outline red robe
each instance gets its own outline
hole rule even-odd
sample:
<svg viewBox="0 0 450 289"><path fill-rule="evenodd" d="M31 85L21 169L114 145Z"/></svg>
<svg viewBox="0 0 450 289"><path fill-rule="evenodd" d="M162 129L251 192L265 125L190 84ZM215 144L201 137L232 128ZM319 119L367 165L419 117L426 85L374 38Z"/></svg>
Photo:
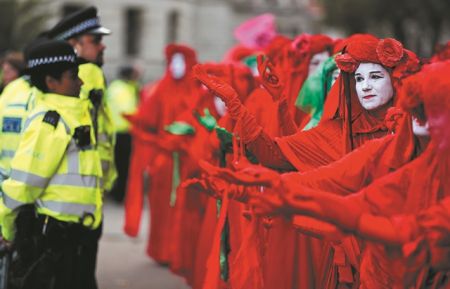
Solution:
<svg viewBox="0 0 450 289"><path fill-rule="evenodd" d="M331 90L326 102L323 121L316 127L308 131L302 131L291 136L276 138L275 141L264 133L260 134L256 139L247 144L247 148L254 154L263 165L283 170L291 170L296 169L303 172L331 163L339 159L352 149L360 146L369 140L385 136L388 132L382 120L372 116L360 106L353 88L351 92L352 111L348 113L343 93L339 93L340 78L336 83ZM265 288L317 288L316 280L326 278L330 269L329 267L322 269L321 264L322 254L329 255L328 249L323 250L324 242L296 232L292 237L280 238L280 242L274 250L278 251L273 253L267 252L267 257L272 264L266 273ZM347 114L352 116L351 127L344 119L348 119ZM279 251L282 248L293 248L290 244L294 244L294 250ZM353 81L350 87L354 87Z"/></svg>
<svg viewBox="0 0 450 289"><path fill-rule="evenodd" d="M172 153L153 147L152 155L142 159L139 153L148 149L148 145L140 148L137 141L132 156L132 163L138 164L131 168L139 171L132 171L129 182L125 205L125 232L132 236L137 236L143 204L143 193L138 189L143 187L135 184L142 182L143 167L147 165L150 176L149 200L150 206L150 233L147 254L158 262L167 263L170 259L170 250L168 244L170 240L170 224L171 212L169 204L172 181ZM135 125L153 135L157 139L158 135L164 133L164 127L174 121L184 111L191 108L198 97L200 86L190 75L191 67L196 64L195 52L187 47L175 45L169 45L166 50L168 64L175 53L181 53L185 56L186 68L186 75L181 79L176 80L172 78L168 69L153 91L152 95L141 104L137 113Z"/></svg>
<svg viewBox="0 0 450 289"><path fill-rule="evenodd" d="M332 164L302 173L290 173L282 176L287 180L307 186L316 189L323 190L343 195L352 194L379 178L399 168L413 159L422 150L419 144L412 134L411 121L411 117L405 116L401 121L396 135L390 135L383 138L368 142L364 145ZM333 262L339 260L343 260L345 265L350 264L357 269L359 265L359 256L352 253L352 246L358 246L352 239L347 239L341 247L333 247L338 250L334 254L323 254L323 258L319 263L320 268L329 268L333 267ZM320 288L330 288L331 284L336 284L338 280L337 271L331 270L325 270L329 273L324 276L316 276L316 281ZM294 225L302 231L311 232L308 227L303 218L294 219ZM341 278L345 278L345 266L337 266L341 273ZM347 277L351 279L351 275Z"/></svg>
<svg viewBox="0 0 450 289"><path fill-rule="evenodd" d="M422 155L397 171L378 180L355 195L348 196L345 200L349 208L361 213L368 212L377 216L384 216L394 221L398 220L399 215L416 215L428 208L437 204L445 198L450 196L450 183L448 179L450 171L450 155L439 151L434 143L430 143ZM397 274L403 275L405 271L415 268L406 268L397 262L403 254L398 246L386 247L377 243L367 241L361 263L361 288L392 288L394 284L398 284ZM439 277L439 272L435 275L430 275L430 267L420 264L416 269L415 279L410 288L423 288L423 282L432 280ZM397 225L399 235L404 234L409 228L401 227Z"/></svg>
<svg viewBox="0 0 450 289"><path fill-rule="evenodd" d="M220 247L216 246L220 243L220 236L217 232L218 211L217 206L217 200L209 196L207 207L202 225L198 243L198 252L196 257L194 273L194 288L203 288L206 282L205 277L210 279L216 281L215 277L218 264L214 264L213 268L207 268L210 255L216 256ZM238 65L228 64L211 65L210 72L224 79L231 84L243 101L250 93L254 88L254 82L249 69ZM241 217L240 204L235 206L230 204L230 211L229 211L223 208L219 211L226 217L232 211L232 215ZM232 131L236 123L227 117L223 117L219 122L219 126L225 127L228 131ZM219 147L217 139L213 135L214 150L211 154L217 158L212 162L219 165ZM229 244L239 244L240 236L239 231L230 232ZM234 254L237 253L238 246L230 246L237 249L232 250L228 256L228 265L233 263ZM232 163L233 155L226 155L226 164ZM207 284L211 286L228 286L225 282L218 281L222 284ZM230 226L230 230L238 229L238 226ZM208 270L215 273L208 273Z"/></svg>
<svg viewBox="0 0 450 289"><path fill-rule="evenodd" d="M253 216L244 217L244 214L248 214L250 210L247 205L239 201L230 200L228 215L230 227L230 242L231 249L230 256L230 287L240 289L249 288L262 289L257 287L263 277L265 269L268 265L263 255L268 245L267 236L274 233L271 229L267 229L267 220L262 218L257 218ZM269 93L264 88L256 88L244 103L247 108L254 116L257 122L263 126L268 134L273 137L282 135L278 106L278 101L274 101Z"/></svg>
<svg viewBox="0 0 450 289"><path fill-rule="evenodd" d="M193 285L193 280L194 263L197 252L198 235L199 236L207 202L207 196L199 192L186 191L179 187L177 192L172 221L171 253L170 264L171 270L186 278L188 284ZM200 177L200 172L198 166L198 159L209 159L208 152L209 148L207 142L210 133L202 126L198 122L191 111L188 111L181 116L176 121L181 121L191 124L195 129L195 134L191 136L182 136L176 137L178 142L181 142L186 150L180 153L180 183L190 178ZM195 109L203 113L204 108L208 108L211 114L218 119L218 115L215 109L212 95L205 91L201 96L195 107Z"/></svg>

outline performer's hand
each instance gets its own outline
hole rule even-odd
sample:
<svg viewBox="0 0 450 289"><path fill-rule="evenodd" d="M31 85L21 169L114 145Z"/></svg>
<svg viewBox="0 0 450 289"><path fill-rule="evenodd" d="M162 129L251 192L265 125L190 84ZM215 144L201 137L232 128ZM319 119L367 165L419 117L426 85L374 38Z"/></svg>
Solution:
<svg viewBox="0 0 450 289"><path fill-rule="evenodd" d="M259 165L246 164L245 168L235 171L231 169L227 168L220 168L203 161L200 161L199 164L203 171L208 174L222 179L230 183L239 185L256 186L260 186L273 187L277 185L279 181L279 174L275 171L269 169Z"/></svg>
<svg viewBox="0 0 450 289"><path fill-rule="evenodd" d="M272 63L271 63L269 59L263 55L257 55L257 61L258 69L260 76L262 84L271 95L274 100L279 100L282 96L284 85L284 81L281 76L283 75L281 71L277 70L276 66Z"/></svg>
<svg viewBox="0 0 450 289"><path fill-rule="evenodd" d="M281 179L278 184L273 186L269 189L266 189L264 193L251 193L249 202L254 208L255 214L260 215L283 215L289 217L295 214L309 215L313 216L320 215L322 211L322 208L316 200L312 191L297 184L286 178L281 177Z"/></svg>
<svg viewBox="0 0 450 289"><path fill-rule="evenodd" d="M273 216L282 214L289 217L290 215L290 211L285 209L284 203L277 192L273 190L266 189L264 192L253 192L249 193L249 202L248 200L249 205L252 209L253 213L258 216Z"/></svg>
<svg viewBox="0 0 450 289"><path fill-rule="evenodd" d="M196 64L193 69L195 77L207 87L214 94L221 98L224 102L227 108L227 112L228 112L231 118L237 120L248 112L241 102L237 93L233 88L233 87L221 79L214 76L208 74L207 72L201 64Z"/></svg>
<svg viewBox="0 0 450 289"><path fill-rule="evenodd" d="M292 69L300 68L305 64L311 48L311 35L307 34L303 34L296 37L292 42L290 46L285 50L286 54L286 59L291 65Z"/></svg>
<svg viewBox="0 0 450 289"><path fill-rule="evenodd" d="M214 94L221 98L225 103L228 107L229 102L233 101L234 99L238 99L238 94L228 83L221 79L208 73L204 65L198 64L193 67L194 76L210 90Z"/></svg>
<svg viewBox="0 0 450 289"><path fill-rule="evenodd" d="M418 220L421 227L424 228L427 239L428 239L439 246L450 246L450 234L448 233L450 230L450 219L448 216L448 212L446 208L440 205L436 205L422 213L418 215Z"/></svg>
<svg viewBox="0 0 450 289"><path fill-rule="evenodd" d="M214 198L221 198L224 191L227 185L225 181L207 176L202 177L204 178L195 178L189 179L180 184L181 188L186 190L187 192L204 193Z"/></svg>
<svg viewBox="0 0 450 289"><path fill-rule="evenodd" d="M323 209L320 205L320 203L315 196L319 193L306 187L301 186L288 178L282 177L281 182L279 194L281 199L286 207L297 214L305 215L310 216L322 216Z"/></svg>

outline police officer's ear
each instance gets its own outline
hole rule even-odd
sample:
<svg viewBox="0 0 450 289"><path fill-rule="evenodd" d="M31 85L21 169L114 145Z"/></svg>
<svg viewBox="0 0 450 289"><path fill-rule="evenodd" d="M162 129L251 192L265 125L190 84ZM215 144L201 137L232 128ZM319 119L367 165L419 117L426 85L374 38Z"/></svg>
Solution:
<svg viewBox="0 0 450 289"><path fill-rule="evenodd" d="M69 39L67 41L74 49L76 51L77 55L81 55L80 54L82 50L81 36L77 36Z"/></svg>
<svg viewBox="0 0 450 289"><path fill-rule="evenodd" d="M57 91L60 86L60 80L57 79L49 75L48 75L46 76L45 77L45 83L47 87L49 92L53 92Z"/></svg>
<svg viewBox="0 0 450 289"><path fill-rule="evenodd" d="M74 37L71 38L66 41L71 45L71 46L75 48L75 46L78 42L78 38Z"/></svg>

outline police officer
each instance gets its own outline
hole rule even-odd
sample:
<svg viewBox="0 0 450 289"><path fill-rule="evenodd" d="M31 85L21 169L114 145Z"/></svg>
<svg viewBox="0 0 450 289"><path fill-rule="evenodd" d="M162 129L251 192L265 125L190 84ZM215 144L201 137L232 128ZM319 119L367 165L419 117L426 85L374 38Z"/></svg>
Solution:
<svg viewBox="0 0 450 289"><path fill-rule="evenodd" d="M67 16L60 20L48 33L49 38L67 41L75 50L80 60L79 75L84 84L81 88L80 98L89 102L89 108L93 122L95 134L97 141L97 148L100 155L103 174L103 191L110 191L117 177L117 173L114 161L115 131L110 111L105 100L105 95L106 83L102 69L105 46L102 41L104 35L108 35L112 32L101 25L95 7L88 7ZM91 253L90 270L95 277L97 253L97 246ZM93 237L99 240L102 232L102 225L97 230L93 232Z"/></svg>
<svg viewBox="0 0 450 289"><path fill-rule="evenodd" d="M9 177L10 171L10 164L20 141L24 124L26 119L31 111L39 100L41 93L37 88L32 86L30 80L30 76L24 72L23 75L8 84L5 88L0 98L0 125L1 129L0 134L0 184ZM27 51L29 47L46 39L44 35L39 35L35 40L26 47L24 52L25 56L25 60L27 60Z"/></svg>
<svg viewBox="0 0 450 289"><path fill-rule="evenodd" d="M8 84L5 88L0 98L0 125L1 129L0 134L0 183L9 176L9 166L19 142L23 125L28 114L33 107L32 87L31 87L28 76L21 76Z"/></svg>
<svg viewBox="0 0 450 289"><path fill-rule="evenodd" d="M75 50L80 60L79 75L83 82L80 95L81 99L88 99L91 101L90 108L98 141L98 148L102 161L102 166L104 174L103 183L103 189L107 191L111 190L117 175L116 169L114 163L114 157L115 131L110 110L107 105L105 98L106 83L103 72L101 68L104 62L103 53L106 47L102 41L104 35L108 35L112 32L101 25L95 7L89 7L73 13L65 17L56 24L48 33L48 37L54 39L67 41Z"/></svg>
<svg viewBox="0 0 450 289"><path fill-rule="evenodd" d="M3 239L12 240L19 257L13 262L10 288L78 288L93 288L92 272L87 270L90 260L89 256L93 243L91 231L99 227L102 220L101 178L102 174L101 165L92 123L86 103L78 97L82 83L78 76L77 57L72 47L67 43L58 41L47 41L36 45L31 49L28 64L32 84L44 92L41 100L25 122L23 135L11 165L11 177L2 183L2 198L0 216Z"/></svg>

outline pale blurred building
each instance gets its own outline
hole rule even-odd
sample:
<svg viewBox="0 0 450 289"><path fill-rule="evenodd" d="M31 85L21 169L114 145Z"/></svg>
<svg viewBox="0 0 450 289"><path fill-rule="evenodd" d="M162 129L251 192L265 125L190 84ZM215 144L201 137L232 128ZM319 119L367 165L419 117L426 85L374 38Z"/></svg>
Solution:
<svg viewBox="0 0 450 289"><path fill-rule="evenodd" d="M156 79L162 75L165 66L164 53L164 48L169 42L183 43L191 46L197 50L200 61L216 61L221 60L226 51L236 43L233 34L234 28L248 18L267 12L273 13L276 17L279 32L291 36L304 32L315 33L320 31L319 21L320 11L314 0L89 0L53 0L49 8L54 16L48 23L49 27L55 24L63 15L85 6L94 5L98 7L102 24L112 30L113 34L105 38L107 49L105 53L106 63L104 68L107 78L111 79L116 77L117 68L126 63L136 63L144 69L144 81Z"/></svg>

